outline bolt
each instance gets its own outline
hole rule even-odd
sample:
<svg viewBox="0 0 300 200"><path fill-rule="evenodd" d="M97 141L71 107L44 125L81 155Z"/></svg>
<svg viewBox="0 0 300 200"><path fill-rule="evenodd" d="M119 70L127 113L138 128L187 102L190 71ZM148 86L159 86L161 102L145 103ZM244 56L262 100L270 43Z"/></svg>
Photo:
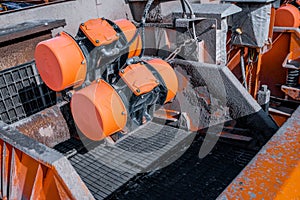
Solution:
<svg viewBox="0 0 300 200"><path fill-rule="evenodd" d="M268 88L268 86L266 85L262 85L262 91L267 92Z"/></svg>
<svg viewBox="0 0 300 200"><path fill-rule="evenodd" d="M140 89L136 89L136 92L139 93L140 93Z"/></svg>
<svg viewBox="0 0 300 200"><path fill-rule="evenodd" d="M122 68L121 73L124 74L124 70Z"/></svg>
<svg viewBox="0 0 300 200"><path fill-rule="evenodd" d="M118 43L117 46L118 48L122 48L124 46L120 43Z"/></svg>
<svg viewBox="0 0 300 200"><path fill-rule="evenodd" d="M74 94L70 91L66 93L67 97L71 98L73 95Z"/></svg>
<svg viewBox="0 0 300 200"><path fill-rule="evenodd" d="M214 24L212 24L211 28L214 29L216 28L216 25Z"/></svg>
<svg viewBox="0 0 300 200"><path fill-rule="evenodd" d="M126 115L126 112L124 111L121 112L122 115Z"/></svg>
<svg viewBox="0 0 300 200"><path fill-rule="evenodd" d="M120 43L118 43L117 46L119 48L123 47L124 46Z"/></svg>
<svg viewBox="0 0 300 200"><path fill-rule="evenodd" d="M238 34L241 35L243 33L241 28L238 28L234 31Z"/></svg>
<svg viewBox="0 0 300 200"><path fill-rule="evenodd" d="M100 81L100 79L98 79L97 78L96 83L99 83Z"/></svg>
<svg viewBox="0 0 300 200"><path fill-rule="evenodd" d="M159 84L160 83L159 80L154 81Z"/></svg>
<svg viewBox="0 0 300 200"><path fill-rule="evenodd" d="M82 61L81 64L84 65L85 63L85 61Z"/></svg>
<svg viewBox="0 0 300 200"><path fill-rule="evenodd" d="M101 41L97 40L94 42L98 43Z"/></svg>
<svg viewBox="0 0 300 200"><path fill-rule="evenodd" d="M82 23L81 22L81 26L84 26L86 24Z"/></svg>

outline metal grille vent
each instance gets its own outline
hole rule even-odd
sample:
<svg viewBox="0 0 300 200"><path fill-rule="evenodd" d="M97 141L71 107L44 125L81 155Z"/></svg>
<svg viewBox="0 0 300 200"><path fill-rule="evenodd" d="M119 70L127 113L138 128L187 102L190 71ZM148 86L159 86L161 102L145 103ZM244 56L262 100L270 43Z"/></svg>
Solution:
<svg viewBox="0 0 300 200"><path fill-rule="evenodd" d="M13 123L38 112L42 110L55 104L56 102L56 96L55 92L49 89L42 81L38 73L34 62L30 62L25 64L24 64L7 69L0 72L0 120L8 124Z"/></svg>

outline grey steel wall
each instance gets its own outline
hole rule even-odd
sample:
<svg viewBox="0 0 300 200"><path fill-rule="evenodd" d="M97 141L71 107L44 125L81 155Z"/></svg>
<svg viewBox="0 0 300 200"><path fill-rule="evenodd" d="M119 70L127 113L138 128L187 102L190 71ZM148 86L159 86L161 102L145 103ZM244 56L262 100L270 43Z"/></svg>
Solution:
<svg viewBox="0 0 300 200"><path fill-rule="evenodd" d="M72 35L75 35L78 29L80 23L92 18L103 17L114 19L123 18L127 17L125 15L131 16L129 8L123 0L77 0L39 7L11 13L7 14L0 15L0 19L1 23L0 28L2 28L27 21L46 19L66 19L67 25L64 30L68 32ZM58 32L60 30L55 30L54 33Z"/></svg>

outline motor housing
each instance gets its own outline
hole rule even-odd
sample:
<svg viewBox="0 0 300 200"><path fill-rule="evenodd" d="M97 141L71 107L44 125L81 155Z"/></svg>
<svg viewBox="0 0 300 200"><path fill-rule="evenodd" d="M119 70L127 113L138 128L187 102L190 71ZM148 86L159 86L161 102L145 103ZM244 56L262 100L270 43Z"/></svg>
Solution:
<svg viewBox="0 0 300 200"><path fill-rule="evenodd" d="M35 55L37 67L43 80L49 88L55 91L61 92L66 99L71 102L71 112L78 129L88 138L92 140L101 140L106 137L118 132L127 132L133 130L153 118L153 112L166 103L170 101L175 97L178 87L178 83L176 75L172 67L166 62L158 58L144 59L139 57L142 48L141 39L135 26L129 21L124 19L113 21L102 18L93 19L81 24L78 32L75 38L64 32L49 40L44 41L38 44L36 48Z"/></svg>
<svg viewBox="0 0 300 200"><path fill-rule="evenodd" d="M118 81L110 85L102 79L94 82L90 85L74 93L71 100L71 107L74 120L77 126L85 136L93 140L100 140L119 131L125 130L130 131L145 123L153 119L153 112L166 103L170 101L175 97L178 87L178 83L175 72L169 64L160 59L152 59L133 64L127 66L118 73L120 77Z"/></svg>
<svg viewBox="0 0 300 200"><path fill-rule="evenodd" d="M39 43L36 48L35 53L35 57L37 68L43 80L48 87L55 91L61 91L73 87L79 87L86 81L91 82L96 79L95 75L95 71L101 69L103 73L113 63L117 60L119 65L123 65L126 61L126 59L139 55L142 47L141 39L138 33L136 36L136 28L130 20L123 19L112 21L102 18L88 20L87 22L81 24L78 32L75 38L64 32L62 32L53 38ZM113 71L114 75L117 72Z"/></svg>

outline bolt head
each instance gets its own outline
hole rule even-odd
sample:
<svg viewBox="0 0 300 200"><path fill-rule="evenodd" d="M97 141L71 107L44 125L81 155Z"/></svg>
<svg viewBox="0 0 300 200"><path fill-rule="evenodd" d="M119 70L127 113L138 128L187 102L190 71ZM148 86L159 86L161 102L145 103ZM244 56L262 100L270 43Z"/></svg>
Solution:
<svg viewBox="0 0 300 200"><path fill-rule="evenodd" d="M94 42L98 43L101 41L97 40Z"/></svg>
<svg viewBox="0 0 300 200"><path fill-rule="evenodd" d="M235 30L237 34L241 35L243 33L241 28L236 28Z"/></svg>

